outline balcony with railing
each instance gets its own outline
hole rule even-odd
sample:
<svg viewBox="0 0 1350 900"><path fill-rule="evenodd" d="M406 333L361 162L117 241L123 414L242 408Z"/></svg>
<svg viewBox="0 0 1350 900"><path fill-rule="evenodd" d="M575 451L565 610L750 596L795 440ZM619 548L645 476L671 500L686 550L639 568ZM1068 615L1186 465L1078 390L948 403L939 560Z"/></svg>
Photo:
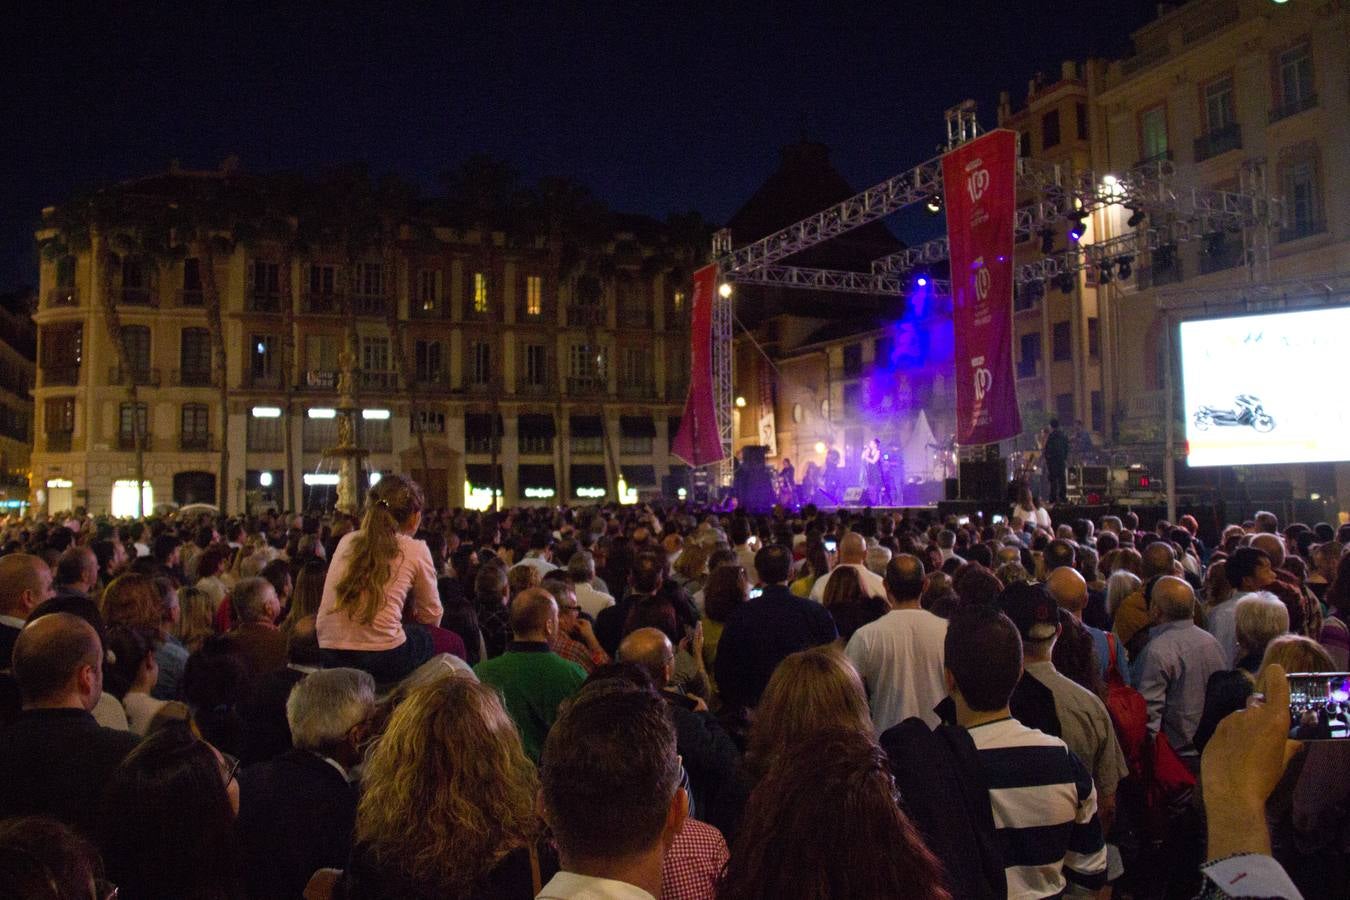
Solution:
<svg viewBox="0 0 1350 900"><path fill-rule="evenodd" d="M79 384L80 370L80 365L60 365L56 366L43 366L40 371L41 375L41 382L43 386L75 386Z"/></svg>
<svg viewBox="0 0 1350 900"><path fill-rule="evenodd" d="M399 380L396 372L388 371L380 371L360 370L357 380L361 390L379 390L388 391L397 390L399 386Z"/></svg>
<svg viewBox="0 0 1350 900"><path fill-rule="evenodd" d="M1222 241L1214 241L1206 242L1202 249L1200 257L1200 271L1201 275L1227 270L1243 265L1245 261L1245 249L1240 239L1226 239Z"/></svg>
<svg viewBox="0 0 1350 900"><path fill-rule="evenodd" d="M626 381L621 380L618 386L619 397L630 400L655 400L657 396L654 379L641 379L640 380Z"/></svg>
<svg viewBox="0 0 1350 900"><path fill-rule="evenodd" d="M323 315L334 314L341 314L343 310L340 296L334 293L319 293L309 292L302 295L301 309L303 313Z"/></svg>
<svg viewBox="0 0 1350 900"><path fill-rule="evenodd" d="M451 388L451 379L448 371L442 369L428 372L424 371L415 373L415 386L417 391L421 393L434 394L448 393Z"/></svg>
<svg viewBox="0 0 1350 900"><path fill-rule="evenodd" d="M125 451L137 450L136 436L133 432L119 431L117 435L117 449ZM147 432L140 435L141 442L140 449L147 451L152 450L154 445L153 436Z"/></svg>
<svg viewBox="0 0 1350 900"><path fill-rule="evenodd" d="M241 388L249 389L281 390L283 382L281 371L261 372L245 371L241 380Z"/></svg>
<svg viewBox="0 0 1350 900"><path fill-rule="evenodd" d="M1315 91L1309 93L1283 103L1279 106L1269 110L1268 121L1271 124L1318 106L1318 96Z"/></svg>
<svg viewBox="0 0 1350 900"><path fill-rule="evenodd" d="M358 293L351 296L352 313L358 316L385 316L388 309L389 298L382 294L364 294Z"/></svg>
<svg viewBox="0 0 1350 900"><path fill-rule="evenodd" d="M466 372L464 389L466 393L483 396L498 393L502 390L502 381L497 375L484 376L480 373Z"/></svg>
<svg viewBox="0 0 1350 900"><path fill-rule="evenodd" d="M73 444L73 432L69 431L58 431L45 433L45 441L44 445L47 452L71 452Z"/></svg>
<svg viewBox="0 0 1350 900"><path fill-rule="evenodd" d="M174 293L175 306L185 308L200 308L205 305L204 292L200 289L193 289L189 290L180 290Z"/></svg>
<svg viewBox="0 0 1350 900"><path fill-rule="evenodd" d="M1194 159L1198 163L1242 147L1241 129L1239 123L1233 123L1225 127L1211 132L1194 139Z"/></svg>
<svg viewBox="0 0 1350 900"><path fill-rule="evenodd" d="M218 451L219 449L212 434L202 433L185 432L179 434L178 449L184 451Z"/></svg>
<svg viewBox="0 0 1350 900"><path fill-rule="evenodd" d="M415 319L438 319L445 318L449 313L449 304L445 298L427 298L423 299L411 298L409 305L411 317Z"/></svg>
<svg viewBox="0 0 1350 900"><path fill-rule="evenodd" d="M654 310L647 304L631 303L622 305L618 308L616 323L620 328L638 328L647 329L651 327L654 321Z"/></svg>
<svg viewBox="0 0 1350 900"><path fill-rule="evenodd" d="M589 396L604 395L608 389L607 377L600 375L588 375L580 376L572 375L567 378L567 391L570 396Z"/></svg>
<svg viewBox="0 0 1350 900"><path fill-rule="evenodd" d="M521 301L518 306L517 321L523 324L552 324L556 322L556 308L551 300L542 299L532 308L527 300Z"/></svg>
<svg viewBox="0 0 1350 900"><path fill-rule="evenodd" d="M332 391L336 389L339 372L335 370L321 369L310 369L303 373L297 388L304 391Z"/></svg>
<svg viewBox="0 0 1350 900"><path fill-rule="evenodd" d="M1147 157L1142 158L1135 163L1133 168L1144 168L1154 166L1164 162L1169 162L1173 160L1173 150L1169 148Z"/></svg>
<svg viewBox="0 0 1350 900"><path fill-rule="evenodd" d="M687 376L668 376L666 386L666 399L669 401L681 401L685 400L688 394L689 386L689 380Z"/></svg>
<svg viewBox="0 0 1350 900"><path fill-rule="evenodd" d="M132 306L158 306L157 298L148 286L122 286L118 293L119 302L123 305Z"/></svg>
<svg viewBox="0 0 1350 900"><path fill-rule="evenodd" d="M1283 243L1293 241L1323 233L1326 229L1325 220L1309 218L1310 219L1297 219L1286 226L1279 229L1278 236L1278 242Z"/></svg>
<svg viewBox="0 0 1350 900"><path fill-rule="evenodd" d="M151 367L142 368L138 367L125 372L115 365L109 368L108 385L118 385L130 383L140 386L160 387L161 382L161 373L159 369Z"/></svg>
<svg viewBox="0 0 1350 900"><path fill-rule="evenodd" d="M606 309L604 305L598 304L575 304L567 306L567 322L570 327L603 327L606 322Z"/></svg>
<svg viewBox="0 0 1350 900"><path fill-rule="evenodd" d="M247 311L256 313L275 314L282 312L281 296L279 292L272 292L255 290L246 296L246 307Z"/></svg>
<svg viewBox="0 0 1350 900"><path fill-rule="evenodd" d="M218 374L209 369L173 369L171 373L171 385L178 387L219 387L219 382Z"/></svg>
<svg viewBox="0 0 1350 900"><path fill-rule="evenodd" d="M50 308L71 307L78 306L80 302L79 293L74 285L66 285L53 288L47 292L45 305Z"/></svg>

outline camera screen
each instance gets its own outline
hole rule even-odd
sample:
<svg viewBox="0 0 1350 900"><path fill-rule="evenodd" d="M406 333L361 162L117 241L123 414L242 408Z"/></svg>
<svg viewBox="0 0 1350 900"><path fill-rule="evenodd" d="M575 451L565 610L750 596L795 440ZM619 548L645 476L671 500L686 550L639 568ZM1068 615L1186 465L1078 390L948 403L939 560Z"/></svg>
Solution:
<svg viewBox="0 0 1350 900"><path fill-rule="evenodd" d="M1290 692L1290 737L1301 740L1338 740L1350 737L1350 673L1295 673L1288 676Z"/></svg>

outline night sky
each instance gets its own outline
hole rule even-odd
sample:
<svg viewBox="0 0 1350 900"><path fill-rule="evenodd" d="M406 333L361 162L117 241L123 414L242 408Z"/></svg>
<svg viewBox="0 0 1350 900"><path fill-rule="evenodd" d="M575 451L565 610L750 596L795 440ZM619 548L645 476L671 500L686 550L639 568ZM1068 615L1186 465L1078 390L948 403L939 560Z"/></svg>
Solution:
<svg viewBox="0 0 1350 900"><path fill-rule="evenodd" d="M1007 88L1019 104L1035 71L1057 72L1060 59L1127 53L1129 32L1155 15L1155 4L1141 0L997 3L914 0L864 3L428 3L294 4L30 0L9 11L0 26L0 119L5 137L0 155L0 292L36 280L36 260L31 231L41 209L83 186L161 171L175 157L187 168L212 168L233 153L249 171L303 170L356 160L410 177L428 191L439 191L439 175L473 153L485 152L511 162L527 180L554 174L577 178L615 209L656 215L693 208L719 223L729 217L776 165L778 148L803 134L830 145L835 165L859 189L932 156L942 137L942 110L971 95L980 102L982 126L993 126L998 90Z"/></svg>

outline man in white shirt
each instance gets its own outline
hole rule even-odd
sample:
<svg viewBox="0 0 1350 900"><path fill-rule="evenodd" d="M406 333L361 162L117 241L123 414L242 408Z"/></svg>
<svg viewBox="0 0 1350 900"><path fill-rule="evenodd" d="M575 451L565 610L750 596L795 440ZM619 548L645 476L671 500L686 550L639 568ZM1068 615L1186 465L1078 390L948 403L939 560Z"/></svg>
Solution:
<svg viewBox="0 0 1350 900"><path fill-rule="evenodd" d="M526 555L518 564L529 566L538 572L540 580L550 572L559 568L553 561L550 547L551 541L551 533L541 530L532 535L530 541L530 547Z"/></svg>
<svg viewBox="0 0 1350 900"><path fill-rule="evenodd" d="M847 565L856 569L864 591L870 596L886 599L886 589L882 578L865 567L867 548L864 538L856 532L847 532L841 540L839 546L839 562L835 569ZM817 579L810 593L810 599L823 603L824 594L831 572Z"/></svg>
<svg viewBox="0 0 1350 900"><path fill-rule="evenodd" d="M595 578L594 558L589 551L579 550L571 556L568 565L568 572L573 581L577 603L593 619L605 609L615 604L614 596L596 589L593 585Z"/></svg>
<svg viewBox="0 0 1350 900"><path fill-rule="evenodd" d="M676 747L676 733L663 700L650 690L615 686L603 680L582 690L565 707L549 732L541 758L540 775L543 817L554 833L562 867L538 895L539 900L653 900L661 894L663 857L683 826L688 813L689 797L681 785L681 765Z"/></svg>
<svg viewBox="0 0 1350 900"><path fill-rule="evenodd" d="M847 645L846 654L862 676L868 691L872 719L878 735L909 717L920 717L931 728L940 722L934 708L947 694L943 671L946 621L921 608L919 601L927 582L921 562L910 554L898 554L887 565L884 587L892 610L879 619L857 630Z"/></svg>

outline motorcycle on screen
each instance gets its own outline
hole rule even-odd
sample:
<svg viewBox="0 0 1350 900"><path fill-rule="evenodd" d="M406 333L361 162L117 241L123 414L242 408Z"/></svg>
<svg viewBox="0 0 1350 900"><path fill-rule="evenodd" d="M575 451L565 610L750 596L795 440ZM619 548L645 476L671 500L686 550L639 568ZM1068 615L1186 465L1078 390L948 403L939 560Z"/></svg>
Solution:
<svg viewBox="0 0 1350 900"><path fill-rule="evenodd" d="M1248 426L1259 433L1269 433L1276 427L1275 418L1265 411L1259 398L1252 395L1241 394L1235 398L1233 408L1223 408L1212 406L1203 406L1193 415L1193 424L1200 431L1208 430L1211 426L1228 427Z"/></svg>

